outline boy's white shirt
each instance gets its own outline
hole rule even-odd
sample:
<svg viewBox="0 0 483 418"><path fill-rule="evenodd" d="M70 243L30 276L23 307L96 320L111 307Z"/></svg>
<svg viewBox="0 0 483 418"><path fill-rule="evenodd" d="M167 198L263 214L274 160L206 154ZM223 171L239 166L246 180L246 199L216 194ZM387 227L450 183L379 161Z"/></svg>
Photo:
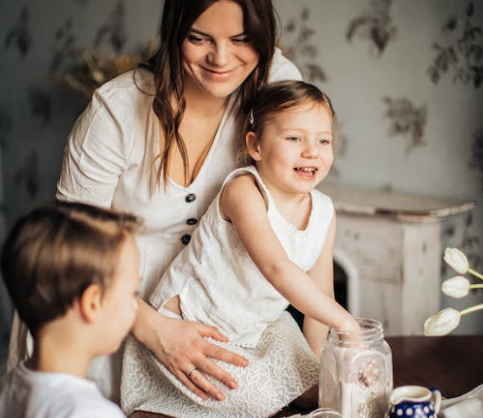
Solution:
<svg viewBox="0 0 483 418"><path fill-rule="evenodd" d="M3 377L0 383L0 418L126 418L118 406L104 398L95 383L66 373L49 373L34 371L26 367L23 361L13 370Z"/></svg>

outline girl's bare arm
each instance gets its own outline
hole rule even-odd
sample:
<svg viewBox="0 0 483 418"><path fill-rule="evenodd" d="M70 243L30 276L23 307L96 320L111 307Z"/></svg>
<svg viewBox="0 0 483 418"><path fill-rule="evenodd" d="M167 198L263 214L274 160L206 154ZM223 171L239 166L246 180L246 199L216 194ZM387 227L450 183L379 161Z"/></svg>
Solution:
<svg viewBox="0 0 483 418"><path fill-rule="evenodd" d="M265 277L295 308L319 322L332 327L349 330L359 329L353 317L330 296L326 294L312 278L289 259L272 228L268 220L266 204L252 176L240 176L226 185L221 197L220 206L223 215L232 222L247 252Z"/></svg>

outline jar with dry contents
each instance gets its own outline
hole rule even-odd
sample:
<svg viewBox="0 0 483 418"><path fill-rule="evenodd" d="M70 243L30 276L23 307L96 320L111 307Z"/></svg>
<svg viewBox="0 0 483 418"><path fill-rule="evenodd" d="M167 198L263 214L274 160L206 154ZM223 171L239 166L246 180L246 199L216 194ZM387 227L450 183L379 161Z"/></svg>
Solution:
<svg viewBox="0 0 483 418"><path fill-rule="evenodd" d="M319 391L319 406L333 409L341 413L343 418L379 418L383 417L388 404L390 394L393 388L392 357L391 350L384 338L382 324L378 321L370 319L357 319L360 326L360 332L354 333L330 328L328 338L322 349L321 356Z"/></svg>

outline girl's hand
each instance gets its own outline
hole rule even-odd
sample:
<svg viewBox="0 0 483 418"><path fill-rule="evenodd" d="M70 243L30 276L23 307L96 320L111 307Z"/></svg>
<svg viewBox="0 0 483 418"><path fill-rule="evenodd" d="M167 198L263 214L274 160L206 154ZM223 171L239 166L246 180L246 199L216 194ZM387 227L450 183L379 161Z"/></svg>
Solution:
<svg viewBox="0 0 483 418"><path fill-rule="evenodd" d="M210 375L232 389L237 388L237 381L223 369L210 360L211 358L239 366L248 366L248 360L241 356L209 342L205 338L211 338L218 341L226 342L227 338L219 332L217 328L198 323L183 320L173 319L162 316L141 299L139 299L139 309L136 321L133 327L132 332L136 338L150 350L186 387L199 396L206 399L210 396L218 400L225 400L225 394L205 377L203 373Z"/></svg>

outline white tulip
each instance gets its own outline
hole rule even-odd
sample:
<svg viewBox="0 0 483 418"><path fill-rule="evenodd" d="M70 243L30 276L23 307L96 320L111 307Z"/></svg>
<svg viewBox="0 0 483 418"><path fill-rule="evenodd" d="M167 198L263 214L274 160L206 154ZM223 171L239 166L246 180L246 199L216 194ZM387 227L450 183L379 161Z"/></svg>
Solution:
<svg viewBox="0 0 483 418"><path fill-rule="evenodd" d="M446 248L444 254L444 261L457 272L461 274L465 274L468 270L469 266L468 260L466 256L463 252L458 249L454 248Z"/></svg>
<svg viewBox="0 0 483 418"><path fill-rule="evenodd" d="M445 308L440 311L426 320L424 324L424 335L429 336L441 336L446 335L458 327L460 320L461 315L460 312L453 308Z"/></svg>
<svg viewBox="0 0 483 418"><path fill-rule="evenodd" d="M441 288L443 293L448 296L454 298L462 298L467 295L470 289L471 284L470 284L469 280L464 277L460 276L456 276L444 281Z"/></svg>

